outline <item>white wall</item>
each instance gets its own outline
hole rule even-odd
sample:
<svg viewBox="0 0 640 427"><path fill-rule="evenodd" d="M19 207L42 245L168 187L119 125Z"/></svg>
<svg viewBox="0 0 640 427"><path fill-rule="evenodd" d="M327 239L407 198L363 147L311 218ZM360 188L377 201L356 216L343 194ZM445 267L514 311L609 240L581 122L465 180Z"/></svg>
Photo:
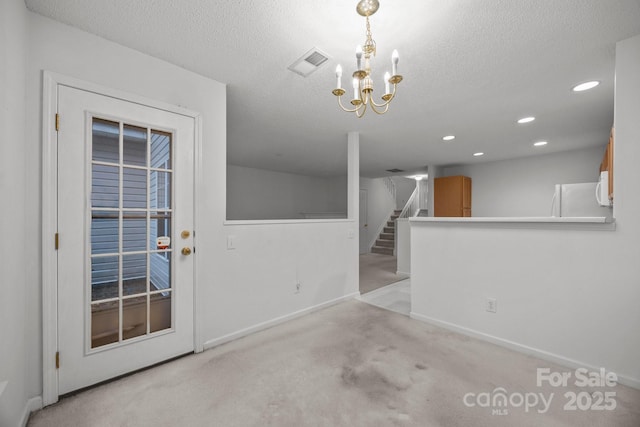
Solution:
<svg viewBox="0 0 640 427"><path fill-rule="evenodd" d="M360 253L368 253L370 248L373 244L381 231L381 227L385 225L393 211L396 207L396 203L384 183L383 178L368 178L360 177L360 189L367 190L367 229L367 248L360 248Z"/></svg>
<svg viewBox="0 0 640 427"><path fill-rule="evenodd" d="M396 222L396 242L395 240L397 263L397 272L403 274L411 274L411 233L410 224L408 219L398 219Z"/></svg>
<svg viewBox="0 0 640 427"><path fill-rule="evenodd" d="M302 223L286 224L246 224L230 225L224 228L225 236L233 236L236 249L227 251L223 243L215 244L217 254L225 265L217 265L209 270L211 276L202 280L206 293L205 298L207 302L201 308L206 311L204 329L205 346L208 347L236 336L238 332L289 314L357 293L357 269L353 270L354 256L354 239L348 240L349 232L355 228L350 222L328 223ZM300 293L296 293L297 282L301 284Z"/></svg>
<svg viewBox="0 0 640 427"><path fill-rule="evenodd" d="M212 240L213 244L205 249L207 254L199 259L209 264L200 270L198 278L205 302L197 308L203 313L203 342L206 349L296 314L306 312L311 308L358 295L358 247L356 218L358 210L358 139L355 133L345 143L348 148L348 203L349 219L321 221L304 220L274 221L267 223L256 221L227 221L225 226L218 227L217 222L224 217L224 203L207 219L211 226L219 229L222 238ZM227 249L227 237L232 237L236 249ZM208 236L214 233L205 232L205 240ZM300 292L295 288L299 282Z"/></svg>
<svg viewBox="0 0 640 427"><path fill-rule="evenodd" d="M464 175L472 178L472 215L477 217L526 216L551 216L551 202L556 184L587 182L597 182L599 178L599 167L608 141L603 141L602 147L597 147L503 161L490 162L444 169L442 176Z"/></svg>
<svg viewBox="0 0 640 427"><path fill-rule="evenodd" d="M0 195L3 205L0 222L0 231L3 241L0 248L0 426L15 426L23 422L28 398L36 394L28 387L27 378L29 366L26 362L28 358L27 337L33 332L28 323L27 306L27 287L34 284L28 282L26 264L27 252L24 237L26 212L24 187L26 158L24 149L25 139L25 83L27 35L27 14L23 0L3 0L0 5ZM37 174L37 159L31 159Z"/></svg>
<svg viewBox="0 0 640 427"><path fill-rule="evenodd" d="M433 217L434 215L434 179L438 177L443 176L443 167L436 165L428 165L427 169L428 171L427 194L427 202L428 216Z"/></svg>
<svg viewBox="0 0 640 427"><path fill-rule="evenodd" d="M403 177L393 177L391 178L395 185L396 189L396 209L403 209L410 196L411 196L416 187L416 180Z"/></svg>
<svg viewBox="0 0 640 427"><path fill-rule="evenodd" d="M303 218L302 213L342 213L346 219L347 207L347 178L345 169L345 176L339 177L321 177L295 174L231 165L227 165L227 220L281 219Z"/></svg>
<svg viewBox="0 0 640 427"><path fill-rule="evenodd" d="M452 223L442 224L412 223L411 249L413 317L472 334L571 366L603 367L616 372L625 383L640 388L640 332L639 287L640 269L640 169L637 164L640 153L640 62L640 36L617 44L615 117L616 135L615 151L614 214L617 223L615 231L603 231L598 227L526 227ZM498 311L495 315L485 311L486 297L497 298Z"/></svg>
<svg viewBox="0 0 640 427"><path fill-rule="evenodd" d="M224 85L162 61L28 12L30 38L28 47L27 110L30 118L25 144L13 144L17 161L9 170L16 172L11 178L16 202L24 193L26 215L18 209L15 215L16 242L24 241L30 256L14 267L24 277L10 285L19 296L12 304L10 323L2 324L15 327L16 319L26 318L24 336L27 340L27 352L14 352L8 360L17 362L9 368L22 374L28 397L42 394L41 261L40 253L41 195L41 114L42 70L48 70L116 89L184 107L201 113L203 149L201 153L203 185L198 195L197 250L197 310L200 329L197 345L213 344L240 331L358 292L357 240L349 236L356 231L354 221L297 224L225 225L226 175L226 89ZM227 235L236 235L237 249L227 251ZM349 156L351 171L358 175L357 157ZM24 297L18 294L23 283L26 294L26 309L20 306ZM293 294L296 279L302 284L300 293ZM352 182L351 194L357 194L357 180ZM20 159L29 159L23 173ZM31 225L25 228L23 221Z"/></svg>

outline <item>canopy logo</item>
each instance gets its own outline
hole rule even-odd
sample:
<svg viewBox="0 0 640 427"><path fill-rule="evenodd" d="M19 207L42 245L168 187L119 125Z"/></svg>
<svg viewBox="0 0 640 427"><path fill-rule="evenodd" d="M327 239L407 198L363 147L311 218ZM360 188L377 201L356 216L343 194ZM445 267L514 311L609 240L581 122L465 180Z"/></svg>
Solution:
<svg viewBox="0 0 640 427"><path fill-rule="evenodd" d="M538 368L536 376L536 387L548 386L555 388L573 388L563 393L565 411L585 411L589 410L596 411L613 410L617 407L616 392L604 388L614 388L617 384L617 375L602 368L598 371L590 371L585 368L579 368L572 372L559 372L553 371L549 368ZM468 407L476 407L487 408L491 410L492 415L508 415L511 408L523 408L526 413L533 411L542 414L548 412L555 397L555 393L531 392L518 392L508 393L504 387L497 387L492 392L466 393L463 397L463 403Z"/></svg>
<svg viewBox="0 0 640 427"><path fill-rule="evenodd" d="M543 414L548 411L554 396L554 392L550 394L547 399L543 393L530 392L524 393L515 392L509 394L506 389L499 387L490 392L474 393L468 393L464 395L463 400L464 404L468 407L476 407L491 408L493 415L508 415L508 408L517 408L524 407L525 413L535 409L539 413Z"/></svg>

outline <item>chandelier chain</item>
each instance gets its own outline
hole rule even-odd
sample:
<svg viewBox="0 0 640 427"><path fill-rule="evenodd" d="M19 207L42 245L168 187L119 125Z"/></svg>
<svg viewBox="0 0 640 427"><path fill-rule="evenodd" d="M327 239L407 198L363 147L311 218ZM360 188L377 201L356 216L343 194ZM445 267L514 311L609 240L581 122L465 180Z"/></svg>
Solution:
<svg viewBox="0 0 640 427"><path fill-rule="evenodd" d="M372 33L371 33L369 17L367 15L366 20L366 40L364 45L364 49L363 49L366 55L374 54L372 55L376 57L376 44L374 40L372 38Z"/></svg>

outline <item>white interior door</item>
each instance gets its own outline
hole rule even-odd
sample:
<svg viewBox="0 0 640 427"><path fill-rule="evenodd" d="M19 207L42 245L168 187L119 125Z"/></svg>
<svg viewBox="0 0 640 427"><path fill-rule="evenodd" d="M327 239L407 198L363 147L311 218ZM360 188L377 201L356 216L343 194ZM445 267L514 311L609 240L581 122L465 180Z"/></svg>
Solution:
<svg viewBox="0 0 640 427"><path fill-rule="evenodd" d="M366 189L360 189L359 196L359 250L360 254L367 253L369 248L368 247L368 238L367 234L368 226L368 193Z"/></svg>
<svg viewBox="0 0 640 427"><path fill-rule="evenodd" d="M194 350L193 291L194 266L192 257L194 212L194 118L66 86L58 85L58 111L61 119L58 137L58 346L60 357L58 376L59 394L63 394Z"/></svg>

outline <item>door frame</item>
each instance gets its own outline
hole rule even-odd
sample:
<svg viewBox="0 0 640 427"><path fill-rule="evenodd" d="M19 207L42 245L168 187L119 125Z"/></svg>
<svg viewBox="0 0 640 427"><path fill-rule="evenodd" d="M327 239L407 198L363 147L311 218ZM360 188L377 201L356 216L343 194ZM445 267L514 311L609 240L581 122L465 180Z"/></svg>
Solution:
<svg viewBox="0 0 640 427"><path fill-rule="evenodd" d="M58 213L58 187L57 183L58 161L56 118L58 99L58 85L67 86L101 95L158 109L192 118L194 122L194 186L193 190L194 212L194 230L198 229L199 222L198 199L199 190L202 186L202 119L200 113L160 101L117 90L45 70L43 76L42 121L42 207L41 261L42 273L42 320L43 406L49 405L57 402L59 397L58 376L56 365L56 354L58 350L58 284L57 251L55 247L55 235L57 231ZM194 250L193 304L194 330L193 340L195 353L202 352L204 348L202 339L201 310L197 303L199 292L197 277L198 255ZM196 237L194 232L194 248L196 243Z"/></svg>
<svg viewBox="0 0 640 427"><path fill-rule="evenodd" d="M368 189L360 188L359 191L359 215L358 219L359 225L359 255L363 254L368 253L370 248L367 246L369 242L368 235ZM364 225L360 223L361 215L362 217L363 207L365 212L365 223ZM360 197L364 191L366 201L365 205L362 204L360 198ZM364 238L366 243L365 242L364 248L366 249L363 253L363 248L362 241L363 237L362 235L363 231L365 234Z"/></svg>

